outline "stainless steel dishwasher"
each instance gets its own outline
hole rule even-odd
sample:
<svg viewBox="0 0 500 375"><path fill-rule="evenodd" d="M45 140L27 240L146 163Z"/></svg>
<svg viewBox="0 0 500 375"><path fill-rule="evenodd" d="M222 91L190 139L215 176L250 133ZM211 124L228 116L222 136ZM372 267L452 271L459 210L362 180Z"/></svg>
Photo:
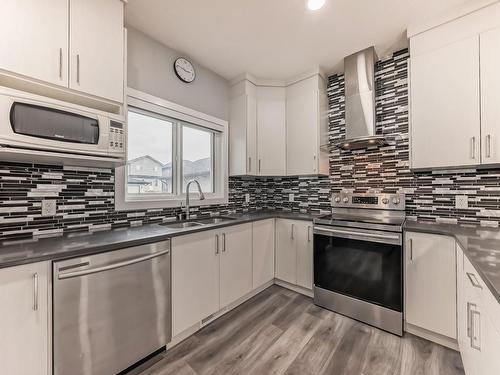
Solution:
<svg viewBox="0 0 500 375"><path fill-rule="evenodd" d="M164 347L171 338L170 240L84 257L56 262L53 265L53 323L54 375L110 375L119 373L149 355Z"/></svg>

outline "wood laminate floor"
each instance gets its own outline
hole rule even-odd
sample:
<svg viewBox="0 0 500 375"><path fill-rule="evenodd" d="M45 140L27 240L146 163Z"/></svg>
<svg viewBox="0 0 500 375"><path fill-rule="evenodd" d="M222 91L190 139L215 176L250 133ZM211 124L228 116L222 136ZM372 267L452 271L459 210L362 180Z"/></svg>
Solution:
<svg viewBox="0 0 500 375"><path fill-rule="evenodd" d="M276 374L293 375L321 374L326 375L443 375L464 374L460 355L456 352L408 334L401 338L315 306L310 298L277 286L272 286L201 330L164 354L161 360L140 375L200 375L217 374L272 375Z"/></svg>

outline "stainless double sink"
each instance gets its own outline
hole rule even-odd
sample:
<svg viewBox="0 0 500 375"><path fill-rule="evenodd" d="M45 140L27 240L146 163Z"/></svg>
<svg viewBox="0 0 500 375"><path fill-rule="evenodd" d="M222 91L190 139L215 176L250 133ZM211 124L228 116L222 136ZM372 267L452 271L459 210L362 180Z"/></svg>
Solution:
<svg viewBox="0 0 500 375"><path fill-rule="evenodd" d="M229 221L235 220L235 218L222 216L214 216L214 217L195 219L187 221L165 223L159 224L166 227L170 229L180 229L200 226L213 224L217 224Z"/></svg>

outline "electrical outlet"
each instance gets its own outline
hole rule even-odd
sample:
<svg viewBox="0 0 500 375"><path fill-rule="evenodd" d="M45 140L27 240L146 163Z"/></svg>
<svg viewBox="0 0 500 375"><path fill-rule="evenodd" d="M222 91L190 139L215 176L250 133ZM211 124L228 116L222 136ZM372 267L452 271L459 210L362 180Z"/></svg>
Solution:
<svg viewBox="0 0 500 375"><path fill-rule="evenodd" d="M289 193L289 202L294 202L294 193Z"/></svg>
<svg viewBox="0 0 500 375"><path fill-rule="evenodd" d="M455 207L458 209L467 209L468 207L468 196L466 195L456 195L455 198Z"/></svg>
<svg viewBox="0 0 500 375"><path fill-rule="evenodd" d="M247 193L245 195L245 202L248 203L250 202L250 195L251 194Z"/></svg>
<svg viewBox="0 0 500 375"><path fill-rule="evenodd" d="M57 204L56 200L52 199L50 200L42 200L42 216L52 216L56 215L57 205Z"/></svg>

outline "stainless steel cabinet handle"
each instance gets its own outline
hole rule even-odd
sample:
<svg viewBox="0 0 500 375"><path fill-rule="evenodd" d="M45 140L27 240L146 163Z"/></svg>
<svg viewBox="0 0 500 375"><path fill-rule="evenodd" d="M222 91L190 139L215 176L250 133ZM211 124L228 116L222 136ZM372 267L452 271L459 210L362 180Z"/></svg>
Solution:
<svg viewBox="0 0 500 375"><path fill-rule="evenodd" d="M471 310L471 347L476 350L481 351L481 338L480 325L481 315L479 311L475 310ZM478 318L478 322L477 326L479 327L479 332L476 332L475 316L476 317Z"/></svg>
<svg viewBox="0 0 500 375"><path fill-rule="evenodd" d="M477 288L482 289L482 287L478 281L476 276L474 274L467 272L466 273L472 285Z"/></svg>
<svg viewBox="0 0 500 375"><path fill-rule="evenodd" d="M489 158L491 157L491 136L489 133L486 137L486 157Z"/></svg>
<svg viewBox="0 0 500 375"><path fill-rule="evenodd" d="M80 56L81 55L77 54L77 83L80 84Z"/></svg>
<svg viewBox="0 0 500 375"><path fill-rule="evenodd" d="M92 274L109 270L123 267L152 259L169 253L171 251L167 249L156 253L147 255L129 260L115 263L100 267L90 268L85 270L63 273L58 273L58 279L64 279Z"/></svg>
<svg viewBox="0 0 500 375"><path fill-rule="evenodd" d="M474 159L475 159L476 152L475 147L476 149L476 138L475 136L471 138L471 158Z"/></svg>
<svg viewBox="0 0 500 375"><path fill-rule="evenodd" d="M222 251L225 252L226 250L226 235L224 232L222 235L223 242L223 246Z"/></svg>
<svg viewBox="0 0 500 375"><path fill-rule="evenodd" d="M251 157L248 157L248 172L251 172L251 165L252 167L251 161Z"/></svg>
<svg viewBox="0 0 500 375"><path fill-rule="evenodd" d="M295 225L293 224L291 224L291 238L293 241L294 237L294 229Z"/></svg>
<svg viewBox="0 0 500 375"><path fill-rule="evenodd" d="M413 261L413 239L410 238L409 241L409 249L410 257L410 261Z"/></svg>
<svg viewBox="0 0 500 375"><path fill-rule="evenodd" d="M261 171L261 159L259 159L258 162L258 170L260 174Z"/></svg>
<svg viewBox="0 0 500 375"><path fill-rule="evenodd" d="M308 226L308 242L311 242L311 228L312 230L311 226Z"/></svg>
<svg viewBox="0 0 500 375"><path fill-rule="evenodd" d="M59 76L62 80L63 67L62 69L63 61L63 51L61 47L59 50Z"/></svg>
<svg viewBox="0 0 500 375"><path fill-rule="evenodd" d="M316 155L314 155L313 158L313 171L316 171L317 168L316 163Z"/></svg>
<svg viewBox="0 0 500 375"><path fill-rule="evenodd" d="M219 254L219 235L215 235L215 239L216 247L215 245L216 251L215 249L215 254Z"/></svg>
<svg viewBox="0 0 500 375"><path fill-rule="evenodd" d="M38 293L39 295L38 288L38 275L36 272L33 276L33 287L34 293L33 306L33 310L36 311L38 310Z"/></svg>

